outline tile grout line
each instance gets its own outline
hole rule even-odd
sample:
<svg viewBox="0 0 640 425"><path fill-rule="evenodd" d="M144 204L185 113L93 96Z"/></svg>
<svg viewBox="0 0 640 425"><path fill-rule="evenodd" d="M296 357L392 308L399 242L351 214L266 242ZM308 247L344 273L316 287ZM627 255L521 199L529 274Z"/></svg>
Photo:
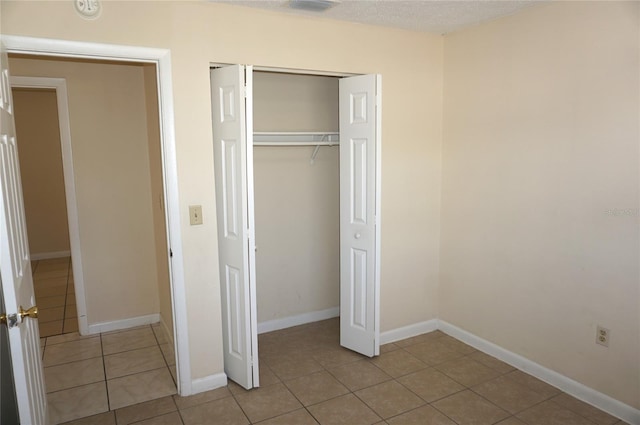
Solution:
<svg viewBox="0 0 640 425"><path fill-rule="evenodd" d="M238 401L235 394L230 390L229 391L230 393L235 402L241 410L243 414L249 423L249 424L253 424L253 423L250 418L249 418L247 413L240 403ZM227 387L228 389L228 385L227 383Z"/></svg>
<svg viewBox="0 0 640 425"><path fill-rule="evenodd" d="M104 381L107 399L107 411L111 411L111 405L109 393L109 389L107 380L107 376L104 351L102 337L102 333L100 333L100 343L101 355L103 367Z"/></svg>
<svg viewBox="0 0 640 425"><path fill-rule="evenodd" d="M182 425L184 425L184 419L182 415L182 413L177 404L175 398L176 395L172 395L171 397L170 395L173 404L176 408L176 412L177 412L180 419Z"/></svg>
<svg viewBox="0 0 640 425"><path fill-rule="evenodd" d="M151 329L153 335L156 342L156 345L163 359L163 361L171 377L175 387L176 387L176 395L177 393L177 383L171 372L171 370L163 351L162 350L157 336L155 331L153 327L153 325L149 325ZM161 333L162 332L164 337L167 338L164 329L161 329ZM175 357L175 352L174 355Z"/></svg>
<svg viewBox="0 0 640 425"><path fill-rule="evenodd" d="M311 411L309 411L308 407L313 405L306 406L298 397L287 384L284 380L281 379L281 382L287 390L300 404L305 411L319 424L319 420L313 415ZM274 371L269 368L272 373L277 376ZM308 376L317 372L313 372L307 375L302 376ZM284 414L287 414L300 409L296 409L292 411ZM328 373L322 364L320 366ZM278 415L273 418L276 418L283 415ZM294 379L299 379L297 378L292 378L290 381ZM280 379L280 377L277 378ZM315 403L318 404L320 403Z"/></svg>

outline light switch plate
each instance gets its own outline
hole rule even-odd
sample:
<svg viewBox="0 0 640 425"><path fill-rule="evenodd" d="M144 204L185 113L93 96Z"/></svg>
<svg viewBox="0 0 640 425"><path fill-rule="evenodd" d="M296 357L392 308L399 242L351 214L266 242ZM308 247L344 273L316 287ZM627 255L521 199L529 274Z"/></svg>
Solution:
<svg viewBox="0 0 640 425"><path fill-rule="evenodd" d="M199 225L203 224L202 211L202 207L199 205L191 205L189 207L190 225Z"/></svg>

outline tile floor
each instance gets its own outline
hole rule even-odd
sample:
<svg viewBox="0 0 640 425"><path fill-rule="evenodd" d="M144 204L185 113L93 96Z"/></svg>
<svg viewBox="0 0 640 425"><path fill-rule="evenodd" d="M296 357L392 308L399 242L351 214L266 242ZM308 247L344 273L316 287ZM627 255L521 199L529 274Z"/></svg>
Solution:
<svg viewBox="0 0 640 425"><path fill-rule="evenodd" d="M159 324L83 337L76 332L41 339L45 380L51 421L56 424L101 413L125 408L129 406L176 394L175 375L175 357L172 346Z"/></svg>
<svg viewBox="0 0 640 425"><path fill-rule="evenodd" d="M41 337L45 337L78 331L76 303L70 257L32 261L32 268L35 294L39 311L38 323Z"/></svg>
<svg viewBox="0 0 640 425"><path fill-rule="evenodd" d="M575 399L553 387L472 348L438 331L383 346L379 358L369 359L339 347L338 337L339 323L337 318L259 336L261 388L247 391L232 382L226 387L188 397L174 395L136 404L130 398L126 408L122 397L104 413L69 423L75 425L119 425L128 424L161 425L233 424L291 425L332 424L453 425L621 425L625 423L601 411ZM77 352L96 351L100 340L103 351L113 346L108 335L103 335L99 341L82 343L87 347ZM104 360L107 376L119 376L126 359L108 361ZM104 384L88 384L87 392L94 394L105 391ZM156 387L145 383L150 392ZM107 385L110 395L112 386Z"/></svg>

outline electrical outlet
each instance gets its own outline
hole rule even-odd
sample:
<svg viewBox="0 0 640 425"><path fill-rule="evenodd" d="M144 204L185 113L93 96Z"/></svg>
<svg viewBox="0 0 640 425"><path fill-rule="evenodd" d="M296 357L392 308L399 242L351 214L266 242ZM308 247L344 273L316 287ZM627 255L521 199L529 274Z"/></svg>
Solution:
<svg viewBox="0 0 640 425"><path fill-rule="evenodd" d="M189 207L190 225L199 225L203 224L202 211L202 207L199 205L192 206L194 205L190 206Z"/></svg>
<svg viewBox="0 0 640 425"><path fill-rule="evenodd" d="M597 326L596 337L596 343L603 346L607 347L609 346L610 334L610 330L599 325Z"/></svg>

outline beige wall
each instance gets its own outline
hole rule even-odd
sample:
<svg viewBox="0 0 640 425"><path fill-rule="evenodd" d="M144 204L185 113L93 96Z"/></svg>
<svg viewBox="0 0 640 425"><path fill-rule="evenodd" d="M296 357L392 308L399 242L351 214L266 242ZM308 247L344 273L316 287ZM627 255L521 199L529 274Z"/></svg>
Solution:
<svg viewBox="0 0 640 425"><path fill-rule="evenodd" d="M88 325L158 313L157 271L151 193L149 155L143 67L132 65L16 58L10 58L10 65L13 75L66 78L68 94L73 157L87 312Z"/></svg>
<svg viewBox="0 0 640 425"><path fill-rule="evenodd" d="M18 136L20 165L29 243L31 255L44 255L70 251L64 180L56 94L54 90L37 90L16 88L12 90L15 110L16 132Z"/></svg>
<svg viewBox="0 0 640 425"><path fill-rule="evenodd" d="M445 37L444 135L440 318L632 406L640 408L639 150L640 4L636 2L558 2ZM597 323L612 330L609 349L594 344ZM620 214L611 212L630 209Z"/></svg>
<svg viewBox="0 0 640 425"><path fill-rule="evenodd" d="M173 314L169 276L168 253L165 213L160 130L158 102L158 87L156 73L156 65L146 64L143 68L148 141L149 157L149 165L152 209L153 227L155 246L155 258L157 270L157 283L159 302L159 312L161 321L165 326L169 337L173 340Z"/></svg>
<svg viewBox="0 0 640 425"><path fill-rule="evenodd" d="M321 147L313 165L309 162L315 147L289 147L259 146L254 149L256 244L259 248L256 254L258 323L331 308L339 306L339 188L338 147ZM254 72L254 131L338 131L338 78Z"/></svg>
<svg viewBox="0 0 640 425"><path fill-rule="evenodd" d="M381 73L383 78L382 192L381 326L383 331L436 317L439 255L440 172L442 110L442 40L439 36L312 18L306 18L206 2L103 2L102 17L93 21L82 20L67 3L2 1L2 34L8 34L164 48L171 49L174 108L184 263L192 376L198 378L223 371L220 320L220 293L217 255L209 66L211 62L234 63L358 73ZM204 225L191 227L188 223L188 206L192 204L203 205Z"/></svg>

